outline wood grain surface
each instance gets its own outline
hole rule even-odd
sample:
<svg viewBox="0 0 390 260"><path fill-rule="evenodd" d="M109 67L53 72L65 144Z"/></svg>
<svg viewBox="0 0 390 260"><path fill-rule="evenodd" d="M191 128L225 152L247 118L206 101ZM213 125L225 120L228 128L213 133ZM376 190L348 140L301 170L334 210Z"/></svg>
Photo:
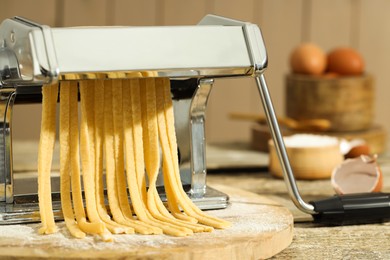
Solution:
<svg viewBox="0 0 390 260"><path fill-rule="evenodd" d="M294 228L294 239L290 246L278 254L272 257L273 260L296 259L355 259L359 260L376 259L390 259L390 222L362 225L340 226L323 226L313 223L311 216L302 212L295 207L287 192L286 186L283 180L272 177L267 171L259 171L257 172L241 170L240 172L235 172L212 174L208 174L208 183L212 184L217 183L220 185L231 186L249 191L272 199L287 208L292 212L295 221ZM305 201L316 200L329 197L335 194L329 179L323 180L314 180L310 181L304 180L297 181L298 188L302 197ZM390 192L390 154L383 154L379 156L378 161L383 173L384 182L382 192Z"/></svg>
<svg viewBox="0 0 390 260"><path fill-rule="evenodd" d="M162 235L114 235L115 241L111 243L103 242L96 237L89 236L83 239L75 239L70 236L63 222L57 223L60 231L51 235L37 235L39 224L0 226L0 258L17 259L259 259L268 258L278 253L290 245L293 235L293 221L292 214L286 209L268 198L235 188L219 185L214 185L217 189L226 193L230 196L231 203L228 209L209 211L211 215L222 217L232 222L234 226L225 230L216 230L211 233L200 233L192 236L181 238Z"/></svg>
<svg viewBox="0 0 390 260"><path fill-rule="evenodd" d="M286 104L286 115L296 120L319 119L326 119L330 121L331 125L330 129L334 131L356 131L367 130L372 126L375 114L374 109L375 108L374 99L375 94L374 87L374 78L369 75L350 77L339 77L325 78L291 74L286 76L286 84L285 86L286 96L285 100Z"/></svg>

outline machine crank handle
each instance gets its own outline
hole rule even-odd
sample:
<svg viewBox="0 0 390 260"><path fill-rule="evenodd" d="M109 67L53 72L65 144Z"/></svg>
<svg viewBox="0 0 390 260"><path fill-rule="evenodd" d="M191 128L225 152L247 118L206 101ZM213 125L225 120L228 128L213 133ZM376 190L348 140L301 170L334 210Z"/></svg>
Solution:
<svg viewBox="0 0 390 260"><path fill-rule="evenodd" d="M390 193L360 193L356 194L336 195L329 198L316 201L310 201L309 204L313 205L316 214L312 214L315 222L320 224L329 225L341 225L364 224L385 222L390 220Z"/></svg>

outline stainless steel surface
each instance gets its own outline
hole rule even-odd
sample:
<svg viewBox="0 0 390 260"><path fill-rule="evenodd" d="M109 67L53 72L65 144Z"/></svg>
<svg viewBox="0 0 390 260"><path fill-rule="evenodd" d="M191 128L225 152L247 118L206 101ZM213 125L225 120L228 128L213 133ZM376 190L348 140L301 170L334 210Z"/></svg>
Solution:
<svg viewBox="0 0 390 260"><path fill-rule="evenodd" d="M274 111L272 102L271 98L269 94L264 75L259 75L256 80L263 106L267 119L268 123L275 146L278 157L282 168L285 182L289 193L291 198L296 206L301 210L306 213L311 214L315 214L313 205L306 203L302 198L297 187L295 179L290 165L289 160L284 143L279 127L276 116Z"/></svg>
<svg viewBox="0 0 390 260"><path fill-rule="evenodd" d="M261 32L258 26L247 22L244 22L231 19L214 15L207 15L200 21L199 25L211 25L234 26L240 26L242 29L244 34L247 47L247 50L249 53L250 62L254 69L253 72L256 73L260 73L264 71L267 66L267 55L266 50L262 36Z"/></svg>
<svg viewBox="0 0 390 260"><path fill-rule="evenodd" d="M202 77L253 75L253 65L248 50L248 41L257 40L259 35L257 26L251 25L251 30L246 30L245 37L242 25L230 26L213 25L203 26L127 27L95 27L49 28L16 18L5 20L0 27L0 39L3 43L3 49L13 51L19 63L20 77L18 84L42 84L55 80L59 73L61 79L82 79L120 77ZM255 48L259 55L263 55L263 46ZM2 84L10 84L14 81L4 78Z"/></svg>
<svg viewBox="0 0 390 260"><path fill-rule="evenodd" d="M12 109L15 98L15 93L14 89L5 88L0 90L0 113L3 114L3 119L0 123L0 201L5 201L8 203L13 203L13 185L12 162L12 144L11 135L12 113Z"/></svg>
<svg viewBox="0 0 390 260"><path fill-rule="evenodd" d="M4 170L6 178L5 181L6 186L5 187L6 199L6 203L13 203L13 190L14 188L13 183L13 179L12 146L11 134L12 124L12 112L13 106L15 99L15 92L10 92L8 98L6 105L6 109L4 115L4 121L3 132L4 154Z"/></svg>
<svg viewBox="0 0 390 260"><path fill-rule="evenodd" d="M201 197L206 191L206 150L205 127L205 121L206 117L205 115L207 104L208 98L211 91L214 80L210 79L202 79L199 83L197 90L192 100L190 111L190 120L191 156L191 165L192 173L191 190L194 195Z"/></svg>

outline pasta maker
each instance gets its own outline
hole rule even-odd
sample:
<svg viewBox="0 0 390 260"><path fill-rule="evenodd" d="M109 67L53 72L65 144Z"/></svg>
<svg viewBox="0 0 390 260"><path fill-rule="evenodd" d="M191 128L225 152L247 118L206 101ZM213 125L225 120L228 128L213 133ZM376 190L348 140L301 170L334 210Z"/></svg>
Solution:
<svg viewBox="0 0 390 260"><path fill-rule="evenodd" d="M171 81L171 91L173 99L181 179L187 194L202 209L213 209L226 207L228 203L228 196L206 186L205 113L208 99L214 80L224 77L253 77L257 85L290 196L299 209L314 216L325 216L327 212L334 212L316 203L307 203L301 197L298 191L263 74L267 66L267 57L262 35L257 25L238 21L213 15L206 15L197 26L97 27L51 28L19 17L5 20L0 26L0 109L2 116L0 131L0 224L7 224L39 221L36 178L17 178L13 170L12 114L14 104L41 102L41 86L63 80L84 80L143 77L168 77ZM53 207L56 220L61 218L58 181L52 175ZM162 180L160 179L161 195L164 199ZM380 209L384 204L370 203ZM365 205L358 204L359 211Z"/></svg>
<svg viewBox="0 0 390 260"><path fill-rule="evenodd" d="M266 68L266 54L260 30L256 25L236 21L208 14L197 26L131 27L92 27L52 28L18 17L3 21L0 27L0 40L1 110L4 116L0 133L1 158L0 175L0 223L13 223L39 221L37 202L37 183L36 176L21 178L13 170L12 137L12 108L19 103L41 102L41 86L63 80L84 80L145 77L169 77L171 81L171 91L173 99L181 178L184 188L196 205L203 209L225 208L228 203L228 196L206 186L205 138L205 111L209 94L212 88L214 79L222 77L256 76ZM52 175L53 208L56 219L61 219L59 196L58 176ZM158 183L164 200L163 183L162 178Z"/></svg>

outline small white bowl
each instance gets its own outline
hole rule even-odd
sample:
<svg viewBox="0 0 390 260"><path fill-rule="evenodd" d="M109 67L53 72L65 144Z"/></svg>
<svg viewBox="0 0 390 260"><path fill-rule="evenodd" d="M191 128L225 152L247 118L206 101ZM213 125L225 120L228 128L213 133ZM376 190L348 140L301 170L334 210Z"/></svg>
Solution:
<svg viewBox="0 0 390 260"><path fill-rule="evenodd" d="M297 134L292 136L284 137L284 141L292 170L296 179L304 179L308 180L317 179L323 179L330 178L334 168L342 162L344 158L340 150L339 142L338 138L321 135ZM269 147L270 154L269 159L269 170L273 176L281 178L284 176L283 175L279 160L272 140L269 140Z"/></svg>

